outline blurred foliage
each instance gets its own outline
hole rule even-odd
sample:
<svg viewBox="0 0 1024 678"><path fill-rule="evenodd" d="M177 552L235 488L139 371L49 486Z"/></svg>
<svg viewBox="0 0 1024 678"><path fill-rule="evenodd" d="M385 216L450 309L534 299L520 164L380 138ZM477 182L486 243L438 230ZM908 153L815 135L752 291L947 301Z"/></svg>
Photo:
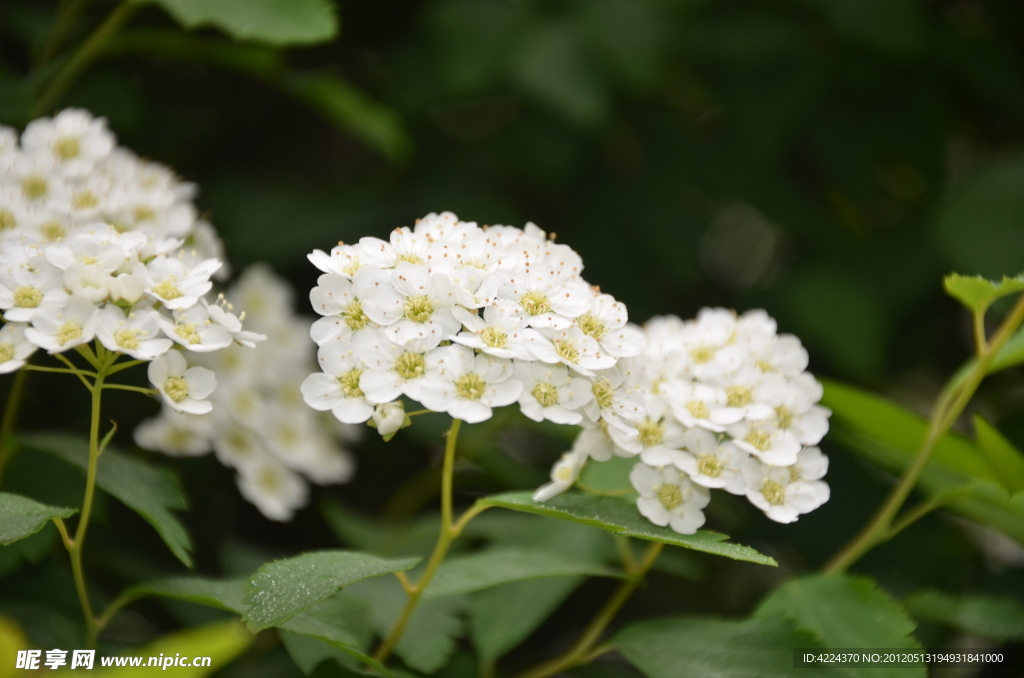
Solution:
<svg viewBox="0 0 1024 678"><path fill-rule="evenodd" d="M537 223L577 249L588 264L587 276L626 303L637 322L659 312L689 317L704 305L765 309L808 345L814 372L882 392L902 407L875 400L849 415L872 418L872 407L917 427L939 386L973 352L970 315L943 294L942 276L950 271L999 279L1024 272L1024 3L1006 0L396 0L163 0L144 4L56 99L53 108L75 105L105 116L123 144L173 167L201 187L200 204L223 235L234 266L268 260L304 291L317 277L303 256L313 248L385 233L430 211L450 210L481 223ZM338 545L327 524L351 547L386 541L384 527L337 508L340 503L403 518L434 502L439 418L424 417L388 445L371 439L360 447L360 471L351 486L324 489L326 519L310 508L288 526L268 523L238 497L228 472L210 458L174 460L193 510L180 516L194 537L197 566L208 575L245 575L273 557ZM626 606L624 617L747 614L783 578L821 565L868 518L909 451L903 440L859 440L869 464L826 440L833 500L795 525L772 525L742 503L716 496L708 523L780 561L779 572L737 562L679 565L704 577L699 586L662 572ZM1024 551L1005 537L937 513L917 523L858 564L898 599L927 589L908 606L928 647L982 638L990 626L976 620L995 598L1024 600ZM22 126L73 52L115 7L107 0L9 0L0 6L0 122ZM0 611L40 647L72 646L81 633L68 569L41 555L58 545L50 527L29 539L0 549ZM464 432L466 458L457 475L461 498L536 485L566 444L547 428L498 417ZM181 572L178 563L143 520L115 502L100 501L89 559L100 595L112 596L127 583ZM1024 445L1020 360L1009 359L974 402L984 416L947 441L955 474L969 458L988 466ZM773 639L808 638L800 622L691 620L662 621L623 634L624 653L642 657L653 642L746 643L757 654ZM610 583L510 589L503 595L540 595L565 604L506 660L523 667L583 626ZM80 490L81 476L47 454L17 457L4 484L47 504ZM81 393L42 375L31 384L23 427L83 429ZM113 648L208 619L184 602L148 603L109 635ZM281 650L256 644L257 659L228 670L230 675L298 675ZM115 441L127 448L133 423L155 406L111 398L121 429ZM1019 513L1020 504L973 484L958 505L989 501ZM419 553L409 543L432 530L387 531L390 553ZM452 643L453 661L440 676L476 675L473 658ZM473 645L493 654L509 641L480 626L472 628ZM631 676L613 657L575 676ZM1008 647L1009 664L981 675L1020 675L1024 662L1018 645ZM469 601L476 608L504 604L499 588ZM234 572L219 560L228 539L236 548ZM674 675L680 663L647 666L651 675ZM331 648L306 645L301 656L327 657ZM1020 469L1012 462L999 481L1018 483ZM939 467L931 491L949 490ZM994 642L1021 637L1001 629ZM131 553L120 541L133 534Z"/></svg>

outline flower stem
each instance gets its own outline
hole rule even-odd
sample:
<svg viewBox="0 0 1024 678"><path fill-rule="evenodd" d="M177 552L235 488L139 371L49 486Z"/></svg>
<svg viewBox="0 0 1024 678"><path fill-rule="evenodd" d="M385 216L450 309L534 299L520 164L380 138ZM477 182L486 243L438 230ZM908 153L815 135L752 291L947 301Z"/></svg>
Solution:
<svg viewBox="0 0 1024 678"><path fill-rule="evenodd" d="M28 373L22 369L15 373L4 409L3 418L0 428L0 480L2 480L4 471L16 452L16 444L11 438L19 413Z"/></svg>
<svg viewBox="0 0 1024 678"><path fill-rule="evenodd" d="M43 115L55 106L68 88L99 54L109 38L116 34L135 12L139 5L127 1L120 4L79 48L40 96L33 110L33 118Z"/></svg>
<svg viewBox="0 0 1024 678"><path fill-rule="evenodd" d="M473 507L453 525L452 517L453 511L452 503L453 475L457 440L462 421L454 418L447 435L442 474L442 491L441 524L437 541L423 574L415 585L410 584L407 579L402 584L408 595L406 604L388 635L375 651L374 658L383 664L402 636L412 614L418 605L426 588L445 557L453 540L457 537L471 518L485 509Z"/></svg>
<svg viewBox="0 0 1024 678"><path fill-rule="evenodd" d="M660 542L651 542L639 563L627 569L628 579L624 581L591 621L576 642L564 653L558 657L519 674L516 678L545 678L575 666L585 664L609 650L604 647L593 649L607 627L621 608L639 585L662 551L664 544Z"/></svg>
<svg viewBox="0 0 1024 678"><path fill-rule="evenodd" d="M926 467L932 453L966 407L989 370L992 362L1024 320L1024 295L1022 295L990 343L979 343L979 357L971 371L960 387L953 389L944 389L935 407L924 443L917 455L889 496L869 523L831 560L823 568L824 573L842 573L875 546L890 539L905 527L941 504L937 503L924 503L925 509L912 511L910 515L893 525L896 518Z"/></svg>

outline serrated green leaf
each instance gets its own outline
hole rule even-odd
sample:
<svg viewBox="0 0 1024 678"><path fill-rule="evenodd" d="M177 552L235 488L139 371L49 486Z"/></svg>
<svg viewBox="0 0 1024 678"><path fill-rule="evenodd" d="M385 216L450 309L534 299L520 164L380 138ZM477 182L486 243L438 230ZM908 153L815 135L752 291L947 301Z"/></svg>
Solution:
<svg viewBox="0 0 1024 678"><path fill-rule="evenodd" d="M944 287L946 292L958 300L970 310L983 313L993 302L1002 297L1024 290L1024 278L1014 278L1004 277L1002 281L998 282L988 280L980 276L966 276L954 273L947 276L944 280Z"/></svg>
<svg viewBox="0 0 1024 678"><path fill-rule="evenodd" d="M272 45L307 44L322 42L332 39L338 32L338 21L332 4L327 0L129 0L138 4L150 3L159 5L185 27L191 29L206 26L215 26L236 39L257 41Z"/></svg>
<svg viewBox="0 0 1024 678"><path fill-rule="evenodd" d="M521 643L583 583L583 577L553 577L549 578L514 582L475 593L468 597L470 639L483 660L493 662Z"/></svg>
<svg viewBox="0 0 1024 678"><path fill-rule="evenodd" d="M533 549L555 550L572 555L575 559L586 559L598 565L617 560L612 536L603 530L582 524L523 512L497 511L487 511L476 517L464 528L462 535L470 539L484 539L496 546L512 545Z"/></svg>
<svg viewBox="0 0 1024 678"><path fill-rule="evenodd" d="M66 518L77 513L77 509L73 508L50 506L16 494L0 492L0 544L7 545L36 533L40 530L51 520L57 517Z"/></svg>
<svg viewBox="0 0 1024 678"><path fill-rule="evenodd" d="M1024 491L1024 454L981 416L976 414L974 418L974 424L976 435L977 447L995 473L1002 479L1002 483L1012 492Z"/></svg>
<svg viewBox="0 0 1024 678"><path fill-rule="evenodd" d="M512 546L502 546L475 553L451 557L441 565L424 593L426 599L436 599L474 592L510 582L549 577L568 576L588 576L621 577L622 573L596 563L592 559L573 557L570 552L564 552Z"/></svg>
<svg viewBox="0 0 1024 678"><path fill-rule="evenodd" d="M1020 602L1005 596L999 597L969 594L957 595L932 590L917 593L906 599L905 604L911 615L919 620L947 625L968 633L1001 642L1014 641L1024 641L1024 607Z"/></svg>
<svg viewBox="0 0 1024 678"><path fill-rule="evenodd" d="M792 580L782 585L768 596L754 613L755 617L769 620L775 617L782 617L794 623L796 627L816 636L826 648L894 648L921 649L920 644L910 635L917 626L900 605L866 578L841 575L813 575ZM840 672L853 678L905 678L926 676L924 664L916 667L898 666L861 668L857 667L841 667Z"/></svg>
<svg viewBox="0 0 1024 678"><path fill-rule="evenodd" d="M739 620L694 617L690 618L673 618L643 622L629 626L616 636L613 643L625 658L649 678L678 678L682 676L698 676L708 678L838 678L843 674L830 667L812 667L793 669L793 651L797 648L820 648L820 643L810 634L799 630L786 620L778 618Z"/></svg>
<svg viewBox="0 0 1024 678"><path fill-rule="evenodd" d="M165 669L163 673L184 678L201 678L222 670L247 649L254 639L237 620L232 619L172 633L161 637L143 647L130 650L127 655L153 657L162 656L172 658L178 655L185 657L211 657L210 666L176 667L172 670ZM100 668L97 661L96 677L112 677L142 678L153 675L154 668L144 665L137 667L120 667Z"/></svg>
<svg viewBox="0 0 1024 678"><path fill-rule="evenodd" d="M267 563L248 579L245 602L250 605L243 618L253 632L281 624L333 595L344 587L364 579L407 570L420 561L418 557L387 559L361 552L336 550L307 553L293 558Z"/></svg>
<svg viewBox="0 0 1024 678"><path fill-rule="evenodd" d="M136 512L154 527L173 554L188 567L192 567L192 542L184 526L171 511L188 509L188 503L175 474L108 447L99 459L97 466L96 484L100 489L114 497ZM88 441L72 436L49 434L20 435L18 440L25 447L51 454L84 470L88 468Z"/></svg>
<svg viewBox="0 0 1024 678"><path fill-rule="evenodd" d="M409 618L404 634L394 648L394 653L412 668L427 674L433 673L445 665L457 648L457 639L462 635L463 622L459 614L464 606L464 600L458 596L436 600L424 600L418 605ZM385 637L393 627L406 603L407 597L397 580L391 576L364 580L339 594L367 602L371 611L371 623L375 632L381 637Z"/></svg>
<svg viewBox="0 0 1024 678"><path fill-rule="evenodd" d="M733 559L775 566L777 561L746 546L726 541L729 536L711 531L702 530L692 535L681 535L668 528L656 527L640 514L635 505L620 498L591 495L580 492L570 491L543 503L533 501L531 492L513 492L486 497L478 501L479 504L495 506L567 520L593 526L618 534L679 546Z"/></svg>

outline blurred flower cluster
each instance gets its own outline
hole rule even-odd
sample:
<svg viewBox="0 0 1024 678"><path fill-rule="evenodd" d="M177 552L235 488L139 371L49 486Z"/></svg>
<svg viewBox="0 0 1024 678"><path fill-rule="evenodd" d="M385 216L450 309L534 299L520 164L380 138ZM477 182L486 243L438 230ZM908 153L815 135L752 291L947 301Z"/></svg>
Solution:
<svg viewBox="0 0 1024 678"><path fill-rule="evenodd" d="M347 482L354 470L353 458L341 445L358 437L359 429L313 412L303 404L300 389L303 377L315 368L313 350L308 341L309 320L295 315L291 286L264 266L254 265L245 270L232 288L220 296L219 307L230 309L229 299L246 308L246 326L267 336L253 351L237 346L197 356L196 363L217 373L220 384L210 400L215 404L212 414L202 417L180 414L165 406L159 416L144 422L135 430L135 440L141 447L178 456L197 456L213 451L221 462L237 471L236 479L241 494L271 520L285 521L308 502L309 490L306 479L319 484Z"/></svg>
<svg viewBox="0 0 1024 678"><path fill-rule="evenodd" d="M367 236L354 245L340 244L329 253L314 251L309 260L323 272L310 296L314 309L323 316L312 326L321 372L310 375L301 388L307 403L316 410L331 411L341 422L360 423L372 419L382 436L390 436L407 421L401 396L419 402L426 408L473 424L491 418L493 408L518 403L526 417L563 424L604 421L611 427L637 434L628 420L642 414L642 394L614 370L620 359L639 354L644 341L639 329L627 325L626 307L583 280L580 255L530 223L523 229L506 226L481 227L447 212L425 216L412 228L395 228L388 242Z"/></svg>
<svg viewBox="0 0 1024 678"><path fill-rule="evenodd" d="M795 336L777 334L776 322L761 310L738 315L725 309L704 309L690 322L672 316L654 318L643 327L647 342L641 355L618 365L626 381L642 394L643 407L640 416L628 419L636 434L603 422L584 428L569 452L554 465L551 482L538 490L536 498L543 501L573 485L587 460L605 461L614 456L639 458L630 475L640 511L654 523L682 533L694 533L705 521L703 509L710 500L709 489L718 488L746 497L774 521L789 523L829 500L829 487L822 480L829 462L816 446L827 432L829 411L818 405L823 388L806 369L809 357Z"/></svg>

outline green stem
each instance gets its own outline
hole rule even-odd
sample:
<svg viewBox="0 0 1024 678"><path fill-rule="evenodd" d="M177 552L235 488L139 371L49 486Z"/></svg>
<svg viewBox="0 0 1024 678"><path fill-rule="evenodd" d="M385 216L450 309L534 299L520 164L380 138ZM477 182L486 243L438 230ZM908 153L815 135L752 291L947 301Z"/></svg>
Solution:
<svg viewBox="0 0 1024 678"><path fill-rule="evenodd" d="M156 395L159 392L155 389L149 388L119 384L104 384L103 389L121 390L137 392L152 396Z"/></svg>
<svg viewBox="0 0 1024 678"><path fill-rule="evenodd" d="M58 104L61 96L101 52L106 42L122 28L139 6L127 1L119 5L103 22L83 44L40 96L33 111L33 117L38 117L45 114Z"/></svg>
<svg viewBox="0 0 1024 678"><path fill-rule="evenodd" d="M58 53L69 30L76 22L88 0L62 0L55 20L53 29L39 57L38 66L44 65Z"/></svg>
<svg viewBox="0 0 1024 678"><path fill-rule="evenodd" d="M822 570L826 573L842 573L875 546L895 536L894 521L911 493L924 470L935 448L952 426L968 404L987 373L992 362L1024 320L1024 295L1020 296L1013 309L991 342L987 345L962 385L955 389L944 389L934 410L925 440L919 452L898 483L873 518ZM900 529L911 523L900 522Z"/></svg>
<svg viewBox="0 0 1024 678"><path fill-rule="evenodd" d="M628 572L629 578L623 582L591 621L576 642L564 653L558 657L519 674L516 678L546 678L575 666L584 664L609 650L602 646L595 651L594 646L618 612L639 585L662 551L664 544L659 542L652 542L638 564Z"/></svg>
<svg viewBox="0 0 1024 678"><path fill-rule="evenodd" d="M453 507L452 502L453 474L457 440L462 421L454 418L447 435L442 474L442 491L441 524L437 541L424 572L416 584L405 587L408 594L406 604L388 635L375 651L374 658L383 664L402 636L412 614L418 605L427 587L446 555L452 542L461 532L470 519L484 509L473 507L454 526L452 521Z"/></svg>
<svg viewBox="0 0 1024 678"><path fill-rule="evenodd" d="M14 379L10 388L4 410L2 423L0 423L0 479L2 479L5 470L16 452L17 445L11 438L19 413L28 373L23 369L26 365L14 375Z"/></svg>

